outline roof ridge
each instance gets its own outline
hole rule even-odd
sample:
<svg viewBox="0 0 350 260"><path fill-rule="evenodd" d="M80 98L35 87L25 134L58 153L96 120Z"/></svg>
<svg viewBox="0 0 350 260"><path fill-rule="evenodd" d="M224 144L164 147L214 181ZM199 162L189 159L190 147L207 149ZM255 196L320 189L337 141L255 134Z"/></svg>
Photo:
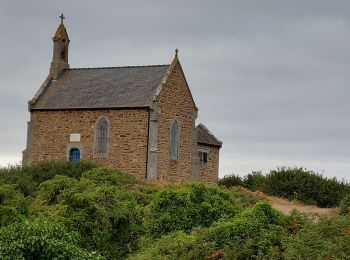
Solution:
<svg viewBox="0 0 350 260"><path fill-rule="evenodd" d="M122 66L100 67L94 67L78 68L70 68L66 70L83 70L100 69L109 69L126 68L136 68L153 67L157 67L170 66L170 64L160 64L158 65L143 65L127 66Z"/></svg>

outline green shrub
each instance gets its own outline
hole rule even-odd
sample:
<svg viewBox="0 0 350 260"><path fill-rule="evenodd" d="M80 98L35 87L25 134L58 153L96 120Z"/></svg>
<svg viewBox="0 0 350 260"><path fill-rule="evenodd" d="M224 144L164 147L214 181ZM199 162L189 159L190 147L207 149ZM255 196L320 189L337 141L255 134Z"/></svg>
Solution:
<svg viewBox="0 0 350 260"><path fill-rule="evenodd" d="M227 189L232 195L236 204L244 208L250 207L255 205L255 204L263 199L260 194L253 192L247 189L240 186L235 186Z"/></svg>
<svg viewBox="0 0 350 260"><path fill-rule="evenodd" d="M213 224L209 229L209 239L215 242L215 248L222 250L224 256L228 259L282 259L282 238L286 236L286 232L282 225L284 223L283 218L280 214L273 210L269 204L265 203L258 203L257 205L244 211L240 214L230 220L221 221Z"/></svg>
<svg viewBox="0 0 350 260"><path fill-rule="evenodd" d="M43 211L40 215L53 222L59 221L65 224L68 230L78 232L81 238L81 243L84 247L97 251L110 259L120 259L125 257L129 252L138 248L140 235L144 233L144 228L142 224L142 208L138 203L147 201L147 196L152 196L152 192L146 188L148 185L144 183L143 189L139 189L141 182L131 175L108 169L102 168L96 168L82 174L81 180L76 180L69 177L59 175L52 179L42 183L39 188L38 195L36 199L36 211ZM43 214L49 210L50 214ZM49 209L46 207L53 204ZM145 194L143 191L150 192Z"/></svg>
<svg viewBox="0 0 350 260"><path fill-rule="evenodd" d="M16 166L4 168L0 168L0 184L16 184L19 190L26 196L30 195L34 195L36 191L38 186L43 182L47 180L51 179L56 175L63 175L75 178L80 180L82 173L87 171L96 167L93 163L86 161L81 161L72 163L65 161L45 161L26 166Z"/></svg>
<svg viewBox="0 0 350 260"><path fill-rule="evenodd" d="M343 182L338 182L335 178L331 179L325 178L320 175L313 172L305 170L301 168L280 168L280 169L271 171L266 177L263 191L270 195L280 196L289 199L297 198L299 200L309 204L315 204L321 207L334 207L338 206L342 198L350 193L350 186Z"/></svg>
<svg viewBox="0 0 350 260"><path fill-rule="evenodd" d="M48 202L48 204L53 204L57 202L57 196L61 194L64 190L72 187L76 184L77 180L70 177L58 175L56 175L53 179L43 182L42 182L38 188L38 192L37 196Z"/></svg>
<svg viewBox="0 0 350 260"><path fill-rule="evenodd" d="M259 202L254 205L254 206L243 211L240 215L242 217L247 219L256 220L260 223L265 226L272 224L277 225L281 225L285 224L285 219L281 213L272 208L270 204L266 202Z"/></svg>
<svg viewBox="0 0 350 260"><path fill-rule="evenodd" d="M97 168L90 170L83 173L82 176L84 178L90 180L96 184L106 184L116 186L118 186L126 190L130 187L135 186L133 185L137 184L141 182L136 179L136 177L130 174L125 173L118 171L106 168Z"/></svg>
<svg viewBox="0 0 350 260"><path fill-rule="evenodd" d="M316 205L322 207L338 207L341 199L350 193L350 185L343 181L339 182L334 178L332 179L326 178L319 174L300 168L278 168L280 169L270 171L270 173L265 176L260 172L253 172L242 178L236 175L226 176L219 180L219 185L227 187L237 186L238 185L253 191L259 190L267 194L286 198L291 200L296 199L308 204Z"/></svg>
<svg viewBox="0 0 350 260"><path fill-rule="evenodd" d="M239 175L235 175L234 174L230 175L227 175L220 179L219 178L218 184L219 186L223 186L229 188L229 187L238 186L242 186L243 188L244 184L242 179Z"/></svg>
<svg viewBox="0 0 350 260"><path fill-rule="evenodd" d="M28 207L30 203L30 200L26 198L20 193L16 190L15 185L3 184L5 185L0 185L0 195L1 199L0 206L0 227L8 225L14 223L20 222L24 220L28 213Z"/></svg>
<svg viewBox="0 0 350 260"><path fill-rule="evenodd" d="M130 259L283 259L282 239L288 234L282 226L284 222L282 216L271 208L271 206L265 203L260 203L252 208L245 210L241 213L230 218L226 217L217 222L215 222L208 228L196 228L190 233L183 231L175 231L154 240L149 238L142 242L141 252L131 255Z"/></svg>
<svg viewBox="0 0 350 260"><path fill-rule="evenodd" d="M62 175L74 178L79 179L83 173L96 167L96 165L88 161L68 162L70 161L45 161L41 162L28 166L24 166L22 170L25 175L30 176L35 182L38 186L42 182L51 179L56 175Z"/></svg>
<svg viewBox="0 0 350 260"><path fill-rule="evenodd" d="M298 232L294 235L283 241L285 250L286 259L349 259L350 253L350 236L349 232L350 222L350 217L336 217L332 218L322 217L316 222L309 222Z"/></svg>
<svg viewBox="0 0 350 260"><path fill-rule="evenodd" d="M263 190L264 190L265 181L266 177L259 171L255 171L250 174L246 175L243 179L243 187L244 187L252 191Z"/></svg>
<svg viewBox="0 0 350 260"><path fill-rule="evenodd" d="M23 223L2 228L0 228L0 258L5 260L20 259L101 259L105 259L96 253L87 251L79 246L79 240L76 234L67 232L63 226L58 224L51 224L46 222L36 223L23 222Z"/></svg>
<svg viewBox="0 0 350 260"><path fill-rule="evenodd" d="M22 193L27 196L28 195L32 195L36 189L36 185L34 181L30 176L23 174L22 167L23 166L9 166L11 167L4 168L0 168L0 185L5 184L15 184Z"/></svg>
<svg viewBox="0 0 350 260"><path fill-rule="evenodd" d="M301 230L307 225L314 222L316 220L304 214L302 214L295 209L293 209L288 216L285 217L285 225L284 225L288 232L289 233L293 235L300 231Z"/></svg>
<svg viewBox="0 0 350 260"><path fill-rule="evenodd" d="M167 259L200 259L204 257L198 254L198 243L196 234L187 234L182 231L175 231L175 232L162 236L161 239L147 241L147 243L141 251L135 255L131 255L128 259L133 260L137 260L152 259L156 260Z"/></svg>
<svg viewBox="0 0 350 260"><path fill-rule="evenodd" d="M260 193L252 192L242 187L221 188L195 183L175 187L169 186L163 188L138 180L131 175L106 168L98 168L89 163L73 164L62 162L48 162L38 165L0 169L0 259L102 259L94 250L108 259L222 259L348 259L350 254L350 217L348 213L349 205L349 186L345 183L329 179L302 169L277 169L265 177L258 171L240 179L242 185L253 190L261 189L272 194L294 197L294 191L298 192L299 199L328 205L343 197L340 210L344 216L311 218L294 211L288 216L281 215L265 202L258 202Z"/></svg>
<svg viewBox="0 0 350 260"><path fill-rule="evenodd" d="M350 217L350 195L345 196L342 200L341 200L339 208L339 214L342 215L349 215Z"/></svg>
<svg viewBox="0 0 350 260"><path fill-rule="evenodd" d="M265 181L265 176L259 171L253 171L252 173L245 176L243 178L237 175L231 175L225 176L219 180L218 184L221 186L227 187L227 188L235 186L241 186L248 189L252 191L260 190L264 190L263 189Z"/></svg>
<svg viewBox="0 0 350 260"><path fill-rule="evenodd" d="M189 232L195 227L208 227L215 221L225 216L231 217L238 213L239 209L234 203L234 199L231 193L214 187L208 187L201 183L195 183L178 188L166 187L157 194L151 203L148 208L148 213L146 217L145 224L150 235L156 237L175 231L181 230Z"/></svg>

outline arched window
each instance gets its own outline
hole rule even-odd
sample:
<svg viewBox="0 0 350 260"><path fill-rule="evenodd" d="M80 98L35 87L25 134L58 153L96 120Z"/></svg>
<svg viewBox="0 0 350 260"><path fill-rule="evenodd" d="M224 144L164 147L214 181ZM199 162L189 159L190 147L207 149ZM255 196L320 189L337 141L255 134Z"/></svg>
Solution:
<svg viewBox="0 0 350 260"><path fill-rule="evenodd" d="M101 118L100 118L97 124L96 131L95 150L95 154L98 156L103 156L107 154L108 144L108 124L107 120L103 117Z"/></svg>
<svg viewBox="0 0 350 260"><path fill-rule="evenodd" d="M179 126L177 121L175 120L174 120L171 126L171 133L170 142L171 146L170 149L171 159L174 160L178 160L178 154L179 136Z"/></svg>
<svg viewBox="0 0 350 260"><path fill-rule="evenodd" d="M80 149L76 148L71 148L69 151L69 161L72 162L80 161Z"/></svg>

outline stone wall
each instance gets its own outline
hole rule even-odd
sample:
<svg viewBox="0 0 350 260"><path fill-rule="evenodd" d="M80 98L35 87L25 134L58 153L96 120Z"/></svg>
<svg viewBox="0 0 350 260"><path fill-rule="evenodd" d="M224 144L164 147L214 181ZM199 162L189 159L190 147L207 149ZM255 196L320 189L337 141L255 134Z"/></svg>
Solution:
<svg viewBox="0 0 350 260"><path fill-rule="evenodd" d="M36 111L32 112L31 120L28 126L31 127L31 143L26 147L32 149L24 152L24 160L35 162L43 160L67 160L68 156L68 150L74 147L81 148L82 159L89 160L110 167L126 171L135 175L140 178L145 178L146 172L147 149L148 135L148 111L145 109L120 109L118 110L98 110ZM95 158L94 153L95 126L97 121L101 116L105 116L109 122L109 147L108 152L105 158ZM81 138L79 142L70 142L70 134L80 134Z"/></svg>
<svg viewBox="0 0 350 260"><path fill-rule="evenodd" d="M219 156L219 149L218 147L201 144L198 144L198 150L207 151L208 151L208 161L205 165L205 163L200 163L199 166L199 170L201 178L205 183L214 184L216 184L218 180L218 176Z"/></svg>
<svg viewBox="0 0 350 260"><path fill-rule="evenodd" d="M171 73L162 89L156 103L158 110L158 132L157 155L157 180L163 182L184 182L192 179L192 162L193 156L196 156L196 147L194 144L194 138L196 138L195 125L195 120L197 116L197 111L192 99L179 62L175 61L172 65L174 66ZM172 160L170 156L170 131L171 125L174 120L177 120L180 129L179 134L179 156L178 160Z"/></svg>

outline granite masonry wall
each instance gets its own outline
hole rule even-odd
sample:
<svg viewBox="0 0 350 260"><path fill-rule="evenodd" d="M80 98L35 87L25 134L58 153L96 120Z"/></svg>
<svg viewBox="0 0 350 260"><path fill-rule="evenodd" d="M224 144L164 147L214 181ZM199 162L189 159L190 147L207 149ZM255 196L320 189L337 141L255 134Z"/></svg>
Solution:
<svg viewBox="0 0 350 260"><path fill-rule="evenodd" d="M187 87L180 64L175 62L173 69L161 91L156 103L158 110L158 137L157 152L158 156L157 171L157 180L163 182L185 182L191 180L193 177L193 164L192 160L194 156L198 157L197 152L196 139L195 120L197 116L197 110L192 100L191 95ZM179 153L178 160L172 160L170 156L170 131L173 120L177 120L179 127Z"/></svg>
<svg viewBox="0 0 350 260"><path fill-rule="evenodd" d="M209 184L216 184L218 180L218 176L219 156L219 149L218 147L201 144L198 144L198 150L201 151L207 151L208 153L208 162L206 163L200 163L199 166L199 170L202 182L203 181Z"/></svg>
<svg viewBox="0 0 350 260"><path fill-rule="evenodd" d="M148 137L148 118L149 112L145 109L125 109L111 110L77 110L55 111L33 111L31 115L31 120L28 125L28 139L27 150L24 151L23 162L28 163L46 160L67 160L69 155L69 149L78 147L81 151L81 158L87 160L110 167L122 170L133 174L140 178L145 178L146 174L147 149ZM109 121L109 134L108 151L105 157L97 158L94 154L95 130L97 121L102 115ZM71 141L71 134L80 134L80 141Z"/></svg>

